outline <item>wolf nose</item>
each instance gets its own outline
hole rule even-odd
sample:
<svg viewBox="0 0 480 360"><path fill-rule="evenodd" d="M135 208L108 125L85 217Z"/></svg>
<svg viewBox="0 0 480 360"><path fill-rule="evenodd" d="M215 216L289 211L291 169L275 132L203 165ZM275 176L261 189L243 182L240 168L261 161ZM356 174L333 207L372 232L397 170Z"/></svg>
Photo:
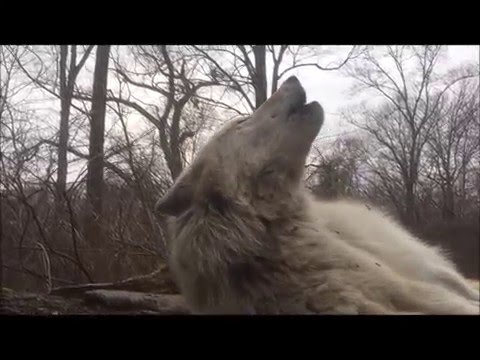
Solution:
<svg viewBox="0 0 480 360"><path fill-rule="evenodd" d="M296 92L298 91L303 92L304 90L299 80L296 76L290 76L287 80L286 79L282 85L282 89L283 88L289 92Z"/></svg>
<svg viewBox="0 0 480 360"><path fill-rule="evenodd" d="M284 93L284 99L288 99L287 102L290 103L290 107L295 108L302 105L306 102L306 93L300 82L296 76L291 76L282 84L280 92Z"/></svg>
<svg viewBox="0 0 480 360"><path fill-rule="evenodd" d="M285 83L290 84L300 84L300 83L297 77L295 76L290 76L285 82Z"/></svg>

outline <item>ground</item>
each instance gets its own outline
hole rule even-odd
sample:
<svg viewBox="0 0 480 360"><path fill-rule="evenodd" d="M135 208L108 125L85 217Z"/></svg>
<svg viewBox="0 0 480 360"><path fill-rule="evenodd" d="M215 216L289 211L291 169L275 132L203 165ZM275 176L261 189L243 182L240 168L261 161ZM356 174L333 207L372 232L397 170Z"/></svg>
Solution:
<svg viewBox="0 0 480 360"><path fill-rule="evenodd" d="M2 314L15 315L47 315L88 314L101 314L112 313L112 309L105 308L100 305L95 306L87 305L83 299L77 298L67 298L59 296L55 296L40 294L16 293L6 291L3 297L0 310Z"/></svg>
<svg viewBox="0 0 480 360"><path fill-rule="evenodd" d="M112 314L185 314L189 312L183 298L178 294L178 290L173 282L167 268L163 266L151 274L131 278L114 283L88 284L53 289L49 294L38 294L19 292L4 288L0 300L0 314L25 315L73 315Z"/></svg>
<svg viewBox="0 0 480 360"><path fill-rule="evenodd" d="M179 295L165 294L151 294L136 292L131 292L120 290L96 290L90 293L96 296L63 296L42 294L18 293L8 289L4 289L3 296L0 300L0 314L11 315L48 315L50 316L61 315L139 315L143 314L147 315L184 314L188 313L182 300ZM472 285L480 289L480 281L471 279Z"/></svg>
<svg viewBox="0 0 480 360"><path fill-rule="evenodd" d="M0 313L6 315L113 315L140 315L144 314L157 315L174 315L187 314L188 312L184 303L179 295L168 295L148 294L111 290L102 291L95 291L94 297L90 292L90 296L74 297L66 297L53 295L20 293L6 292L1 302L1 308Z"/></svg>

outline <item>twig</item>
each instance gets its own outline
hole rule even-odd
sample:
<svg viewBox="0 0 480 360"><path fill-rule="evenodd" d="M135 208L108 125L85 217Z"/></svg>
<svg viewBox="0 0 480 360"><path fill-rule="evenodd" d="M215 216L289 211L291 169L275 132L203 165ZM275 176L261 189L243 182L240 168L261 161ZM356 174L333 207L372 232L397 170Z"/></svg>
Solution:
<svg viewBox="0 0 480 360"><path fill-rule="evenodd" d="M21 269L7 265L4 264L2 267L7 270L29 275L42 280L45 281L45 276L37 273L34 271L23 266L22 267ZM68 284L72 285L72 281L58 278L52 276L52 280L59 283Z"/></svg>
<svg viewBox="0 0 480 360"><path fill-rule="evenodd" d="M70 227L72 236L72 240L74 251L75 256L77 261L77 264L85 275L86 275L89 282L93 282L93 279L86 268L82 262L78 251L77 242L77 234L76 227L74 223L75 220L71 206L70 200L69 198L65 198L69 215L70 221Z"/></svg>
<svg viewBox="0 0 480 360"><path fill-rule="evenodd" d="M52 288L51 264L49 256L47 251L44 245L40 242L36 242L36 243L39 247L41 250L43 255L42 258L44 266L45 275L46 281L45 279L48 292L50 292Z"/></svg>
<svg viewBox="0 0 480 360"><path fill-rule="evenodd" d="M178 294L179 291L176 285L173 281L166 266L162 266L156 271L146 275L129 278L118 282L93 284L87 284L56 288L49 292L53 295L68 296L82 296L86 291L97 290L123 290L144 292L151 293L174 294Z"/></svg>

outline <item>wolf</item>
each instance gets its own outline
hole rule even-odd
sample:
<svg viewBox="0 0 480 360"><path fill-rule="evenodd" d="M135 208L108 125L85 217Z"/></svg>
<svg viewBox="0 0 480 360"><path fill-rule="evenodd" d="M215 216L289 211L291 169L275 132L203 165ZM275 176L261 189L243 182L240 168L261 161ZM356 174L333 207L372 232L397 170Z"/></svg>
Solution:
<svg viewBox="0 0 480 360"><path fill-rule="evenodd" d="M306 103L306 92L298 79L294 75L286 80L268 100L249 116L231 120L209 139L191 165L183 171L174 184L155 204L155 212L169 217L169 267L182 294L194 314L336 314L340 315L369 314L397 315L402 314L479 314L479 295L442 251L426 244L380 210L350 200L324 201L315 199L303 185L305 163L313 142L324 123L324 110L317 101Z"/></svg>

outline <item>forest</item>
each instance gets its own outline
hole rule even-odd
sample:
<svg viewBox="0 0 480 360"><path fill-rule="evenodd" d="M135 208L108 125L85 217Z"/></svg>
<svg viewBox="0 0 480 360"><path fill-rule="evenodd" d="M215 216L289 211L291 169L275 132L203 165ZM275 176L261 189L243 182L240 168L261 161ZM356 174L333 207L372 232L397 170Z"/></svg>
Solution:
<svg viewBox="0 0 480 360"><path fill-rule="evenodd" d="M232 118L250 113L260 106L289 75L296 75L319 88L324 86L320 80L326 74L348 84L335 117L326 114L326 123L335 130L317 137L305 169L305 185L319 198L355 198L381 208L427 242L445 248L466 278L479 279L480 172L479 49L476 45L476 58L451 65L447 57L456 51L455 46L430 46L208 45L0 45L0 288L3 293L63 294L80 286L126 290L128 286L112 286L161 272L161 289L176 287L163 275L167 257L165 220L153 212L153 205L190 163L212 133ZM161 294L143 283L132 288ZM317 99L329 110L328 100Z"/></svg>

